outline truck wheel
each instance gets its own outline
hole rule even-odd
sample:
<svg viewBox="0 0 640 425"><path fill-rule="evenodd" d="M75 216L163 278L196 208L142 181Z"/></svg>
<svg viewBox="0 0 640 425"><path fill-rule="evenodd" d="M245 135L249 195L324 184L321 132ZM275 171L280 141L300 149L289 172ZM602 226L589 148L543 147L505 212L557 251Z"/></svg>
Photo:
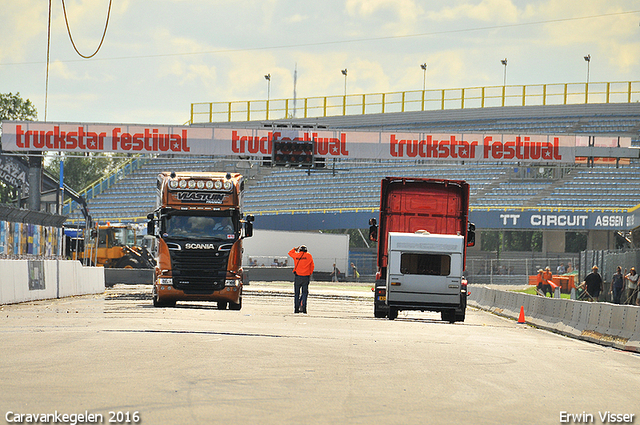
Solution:
<svg viewBox="0 0 640 425"><path fill-rule="evenodd" d="M169 301L165 300L161 300L156 292L155 286L154 286L152 298L154 308L155 307L173 307L177 304L175 300Z"/></svg>
<svg viewBox="0 0 640 425"><path fill-rule="evenodd" d="M455 321L458 322L464 322L465 318L465 310L460 310L462 311L456 311L455 314Z"/></svg>
<svg viewBox="0 0 640 425"><path fill-rule="evenodd" d="M153 303L154 307L175 307L176 303L176 301L175 300L169 301L164 300L160 300L157 295L153 294Z"/></svg>
<svg viewBox="0 0 640 425"><path fill-rule="evenodd" d="M396 308L390 307L389 310L388 314L388 318L389 320L393 320L397 318L398 314L398 309Z"/></svg>
<svg viewBox="0 0 640 425"><path fill-rule="evenodd" d="M229 309L232 310L238 311L241 310L242 306L242 297L240 297L239 300L238 304L231 302L229 304Z"/></svg>
<svg viewBox="0 0 640 425"><path fill-rule="evenodd" d="M387 314L385 311L378 308L374 304L374 317L377 318L384 318L388 315Z"/></svg>
<svg viewBox="0 0 640 425"><path fill-rule="evenodd" d="M123 257L116 263L115 268L133 269L137 269L142 267L141 263L136 259L131 257Z"/></svg>
<svg viewBox="0 0 640 425"><path fill-rule="evenodd" d="M226 301L218 301L217 303L217 307L219 310L223 310L227 309L228 302Z"/></svg>
<svg viewBox="0 0 640 425"><path fill-rule="evenodd" d="M454 323L455 321L455 311L453 310L446 310L441 312L441 318L442 320L447 322Z"/></svg>

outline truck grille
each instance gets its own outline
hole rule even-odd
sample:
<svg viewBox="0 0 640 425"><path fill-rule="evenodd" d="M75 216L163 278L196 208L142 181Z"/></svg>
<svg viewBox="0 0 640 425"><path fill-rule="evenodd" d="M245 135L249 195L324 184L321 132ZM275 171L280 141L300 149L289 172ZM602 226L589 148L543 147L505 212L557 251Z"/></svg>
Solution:
<svg viewBox="0 0 640 425"><path fill-rule="evenodd" d="M224 288L225 283L228 258L228 251L207 250L170 250L171 258L174 287L189 293L210 293Z"/></svg>

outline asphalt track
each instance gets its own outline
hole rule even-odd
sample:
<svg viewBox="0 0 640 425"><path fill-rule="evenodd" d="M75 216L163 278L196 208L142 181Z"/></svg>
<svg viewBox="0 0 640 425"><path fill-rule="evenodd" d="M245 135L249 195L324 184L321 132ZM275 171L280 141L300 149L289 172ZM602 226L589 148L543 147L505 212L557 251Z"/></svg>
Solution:
<svg viewBox="0 0 640 425"><path fill-rule="evenodd" d="M0 403L3 421L12 423L28 414L102 414L102 420L83 423L127 423L160 424L541 424L575 423L566 415L582 415L592 423L610 423L599 418L607 412L631 415L638 424L640 388L640 356L554 334L471 308L464 323L442 323L436 313L411 312L393 321L372 318L371 291L367 286L312 285L308 315L293 314L291 284L252 283L245 292L242 311L220 311L208 303L178 303L176 308L153 308L150 297L150 287L117 285L103 294L0 306Z"/></svg>

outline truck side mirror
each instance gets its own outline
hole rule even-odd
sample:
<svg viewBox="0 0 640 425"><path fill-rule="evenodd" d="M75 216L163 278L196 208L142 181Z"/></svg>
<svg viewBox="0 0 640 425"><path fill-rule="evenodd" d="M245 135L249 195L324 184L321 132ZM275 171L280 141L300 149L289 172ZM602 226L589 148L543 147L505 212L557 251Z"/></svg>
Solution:
<svg viewBox="0 0 640 425"><path fill-rule="evenodd" d="M370 229L369 227L369 240L373 241L377 241L378 239L378 228L376 219L373 218L369 220Z"/></svg>
<svg viewBox="0 0 640 425"><path fill-rule="evenodd" d="M149 221L147 224L147 234L150 235L154 235L155 231L155 225L154 218L153 214L148 214L147 219L148 217Z"/></svg>
<svg viewBox="0 0 640 425"><path fill-rule="evenodd" d="M254 216L252 215L247 215L244 225L244 233L245 233L244 237L252 237L253 235L253 226Z"/></svg>
<svg viewBox="0 0 640 425"><path fill-rule="evenodd" d="M473 223L468 223L467 240L467 247L471 247L475 246L475 224Z"/></svg>

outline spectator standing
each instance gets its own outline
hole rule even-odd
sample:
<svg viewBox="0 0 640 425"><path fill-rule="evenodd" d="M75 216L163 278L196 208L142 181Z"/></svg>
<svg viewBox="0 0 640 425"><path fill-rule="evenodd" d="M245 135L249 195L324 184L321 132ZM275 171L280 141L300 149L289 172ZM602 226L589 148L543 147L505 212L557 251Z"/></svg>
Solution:
<svg viewBox="0 0 640 425"><path fill-rule="evenodd" d="M359 272L358 272L357 268L353 262L351 264L352 273L355 280L358 281L360 276Z"/></svg>
<svg viewBox="0 0 640 425"><path fill-rule="evenodd" d="M621 300L622 293L624 288L624 277L622 273L622 269L618 265L616 273L613 274L611 281L611 291L613 303L620 304Z"/></svg>
<svg viewBox="0 0 640 425"><path fill-rule="evenodd" d="M557 268L557 272L558 274L562 274L566 273L566 269L564 265L564 263L560 263L560 264Z"/></svg>
<svg viewBox="0 0 640 425"><path fill-rule="evenodd" d="M308 289L311 276L314 270L314 262L312 256L305 245L302 245L296 248L292 248L289 252L288 255L294 259L294 266L293 270L294 276L294 312L307 314L307 309Z"/></svg>
<svg viewBox="0 0 640 425"><path fill-rule="evenodd" d="M626 284L625 299L624 304L635 305L636 303L638 286L638 279L639 275L636 272L635 268L633 266L627 275L625 275Z"/></svg>
<svg viewBox="0 0 640 425"><path fill-rule="evenodd" d="M568 262L566 270L566 273L572 273L574 270L572 265L571 262Z"/></svg>
<svg viewBox="0 0 640 425"><path fill-rule="evenodd" d="M598 271L598 267L594 265L592 268L592 272L588 274L585 278L584 282L587 291L589 295L593 301L597 301L602 290L603 286L603 280L601 276Z"/></svg>
<svg viewBox="0 0 640 425"><path fill-rule="evenodd" d="M339 280L340 271L337 267L335 263L333 263L333 270L330 276L331 276L333 282L338 282Z"/></svg>

